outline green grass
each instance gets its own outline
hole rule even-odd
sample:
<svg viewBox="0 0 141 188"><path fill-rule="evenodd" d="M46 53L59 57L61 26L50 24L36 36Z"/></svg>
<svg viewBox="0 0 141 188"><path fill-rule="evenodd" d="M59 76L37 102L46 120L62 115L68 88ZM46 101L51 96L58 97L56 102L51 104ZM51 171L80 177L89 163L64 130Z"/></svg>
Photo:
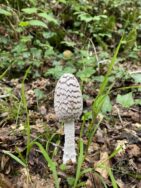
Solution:
<svg viewBox="0 0 141 188"><path fill-rule="evenodd" d="M25 110L26 116L25 127L27 138L27 145L26 160L28 161L29 150L30 140L31 140L30 137L30 122L28 109L27 102L25 94L25 84L24 86L25 80L26 80L31 68L30 66L28 69L27 69L22 82L21 93L21 99L23 106Z"/></svg>
<svg viewBox="0 0 141 188"><path fill-rule="evenodd" d="M76 188L77 184L81 174L81 168L84 161L84 154L83 141L81 138L79 141L79 146L80 144L79 149L80 147L78 161L77 161L76 176L75 181L73 187L74 188Z"/></svg>

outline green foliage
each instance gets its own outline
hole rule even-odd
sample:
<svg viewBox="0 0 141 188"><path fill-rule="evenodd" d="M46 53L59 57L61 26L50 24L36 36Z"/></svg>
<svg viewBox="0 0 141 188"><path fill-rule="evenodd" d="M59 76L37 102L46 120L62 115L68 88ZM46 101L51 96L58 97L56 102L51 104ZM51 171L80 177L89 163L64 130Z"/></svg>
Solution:
<svg viewBox="0 0 141 188"><path fill-rule="evenodd" d="M131 74L131 77L134 79L135 83L141 83L141 73L133 73L135 74Z"/></svg>
<svg viewBox="0 0 141 188"><path fill-rule="evenodd" d="M30 133L31 131L30 124L29 113L28 109L27 102L25 94L25 84L24 86L25 80L26 80L28 75L30 71L30 66L26 71L26 72L22 81L21 94L21 101L25 110L26 115L26 119L24 123L25 128L27 137L27 146L26 159L26 163L28 160L29 150L30 140L31 142L31 137Z"/></svg>
<svg viewBox="0 0 141 188"><path fill-rule="evenodd" d="M129 93L128 93L124 95L119 95L118 93L117 97L116 102L121 104L123 107L128 108L133 105L134 105L134 100L132 94L132 92L131 92Z"/></svg>
<svg viewBox="0 0 141 188"><path fill-rule="evenodd" d="M12 91L9 91L9 93L7 89L6 93L7 91L7 96L4 96L4 98L0 99L0 113L4 115L5 115L5 117L3 121L1 121L1 125L2 123L6 123L10 121L11 123L11 121L15 121L15 124L16 122L15 120L19 117L23 117L22 116L24 113L24 109L22 105L20 105L20 101L14 96L12 95Z"/></svg>
<svg viewBox="0 0 141 188"><path fill-rule="evenodd" d="M106 114L107 112L111 112L112 108L112 103L111 105L110 97L108 96L106 96L102 106L102 110L101 108L102 113Z"/></svg>
<svg viewBox="0 0 141 188"><path fill-rule="evenodd" d="M11 12L4 9L0 8L0 14L7 16L11 16L12 15Z"/></svg>
<svg viewBox="0 0 141 188"><path fill-rule="evenodd" d="M74 73L75 70L72 69L68 67L69 68L64 68L61 66L57 66L54 68L52 68L48 70L49 71L45 73L45 76L52 75L54 78L59 79L61 75L62 76L65 72Z"/></svg>
<svg viewBox="0 0 141 188"><path fill-rule="evenodd" d="M42 90L41 92L41 90L37 88L37 89L34 90L34 92L37 98L37 100L40 100L44 98L44 94Z"/></svg>
<svg viewBox="0 0 141 188"><path fill-rule="evenodd" d="M67 64L66 72L78 72L77 75L82 81L87 82L95 74L95 70L98 65L95 58L95 53L98 53L98 60L103 60L105 52L110 56L110 50L114 48L118 42L120 37L123 33L127 33L124 42L124 48L123 52L124 56L130 59L139 59L139 51L140 47L138 41L139 41L138 34L140 27L140 9L141 5L139 1L120 1L116 0L112 1L97 1L93 3L90 1L83 1L79 2L75 0L69 1L56 1L56 6L51 1L48 2L31 0L14 3L10 0L6 1L2 1L2 5L0 9L1 18L0 19L1 28L0 35L0 46L1 44L0 59L1 62L0 67L3 70L8 67L12 60L16 64L12 68L18 72L26 69L28 65L32 65L35 71L32 72L33 77L46 74L46 76L53 75L53 68L55 72L60 71L62 67L54 67L53 63L49 63L62 58L60 54L68 48L77 54L71 60L71 64ZM98 52L93 51L93 45L99 46ZM45 64L50 69L41 69ZM77 69L75 71L71 71L72 66ZM93 56L89 56L89 52L93 52ZM62 11L57 10L57 5ZM93 44L89 44L89 40L91 40ZM83 51L87 52L84 56ZM39 56L35 56L36 52ZM58 78L59 73L55 78ZM6 35L2 34L6 32ZM34 55L32 49L34 49Z"/></svg>
<svg viewBox="0 0 141 188"><path fill-rule="evenodd" d="M77 75L82 81L86 81L87 83L88 79L89 78L95 73L95 70L94 69L90 67L87 67L82 70L78 71Z"/></svg>

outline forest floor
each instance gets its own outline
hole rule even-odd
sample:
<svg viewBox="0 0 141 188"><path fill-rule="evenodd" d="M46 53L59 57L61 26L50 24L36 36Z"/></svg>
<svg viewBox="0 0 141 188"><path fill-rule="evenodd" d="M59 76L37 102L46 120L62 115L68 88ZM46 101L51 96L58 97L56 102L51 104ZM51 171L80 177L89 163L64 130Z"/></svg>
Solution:
<svg viewBox="0 0 141 188"><path fill-rule="evenodd" d="M99 168L97 164L105 162L106 166L112 169L116 182L119 188L141 188L141 106L135 105L127 109L123 108L112 99L112 104L113 102L112 110L104 119L102 115L99 115L99 119L103 118L99 128L95 134L82 167L83 169L94 168L95 172L102 176L107 187L112 187L107 170L105 169ZM14 113L14 108L16 114L20 98L21 98L22 78L16 78L8 79L4 78L0 83L0 96L5 96L1 99L0 110L0 163L1 167L0 178L0 188L25 188L29 187L34 188L54 188L54 183L52 175L40 151L37 147L33 147L29 155L28 164L28 169L23 167L10 157L4 154L2 150L10 150L12 153L21 152L24 157L25 154L27 138L25 131L24 123L26 119L26 114L24 113L18 114L18 118ZM35 80L33 79L25 83L25 92L28 104L31 132L31 140L38 139L39 142L45 145L53 133L54 137L49 143L49 149L54 151L52 158L57 164L57 170L60 182L60 187L69 187L67 181L66 181L68 177L75 176L75 165L69 164L65 173L59 167L62 162L63 145L64 139L63 128L55 117L53 106L54 89L56 82L52 79L39 78ZM90 82L83 87L83 94L89 95L89 98L84 100L84 112L91 110L91 106L93 99L97 96L98 86ZM96 174L90 172L82 177L82 181L86 183L84 187L93 188L99 188L103 187L100 180ZM129 61L125 66L127 71L136 71L141 70L140 64L135 66ZM82 121L76 122L76 132L77 154L78 152L78 142ZM116 95L116 88L130 85L130 83L118 83L114 86L113 95ZM40 89L45 95L40 95L39 101L37 99L34 90ZM113 157L109 158L110 155L118 146L123 148ZM141 99L141 93L137 92L133 92L136 99ZM84 147L87 142L85 135L83 135ZM13 95L6 96L7 91L11 91ZM86 121L85 128L89 125Z"/></svg>

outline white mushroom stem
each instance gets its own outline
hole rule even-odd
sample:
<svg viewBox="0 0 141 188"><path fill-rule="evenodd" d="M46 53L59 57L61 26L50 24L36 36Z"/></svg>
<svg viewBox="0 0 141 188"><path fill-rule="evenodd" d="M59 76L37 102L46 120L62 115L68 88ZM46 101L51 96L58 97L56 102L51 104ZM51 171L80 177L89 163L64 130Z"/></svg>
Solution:
<svg viewBox="0 0 141 188"><path fill-rule="evenodd" d="M76 162L76 158L75 143L75 125L73 120L67 120L69 121L65 121L64 124L65 141L64 146L63 162L65 164L69 161L71 160L74 164Z"/></svg>

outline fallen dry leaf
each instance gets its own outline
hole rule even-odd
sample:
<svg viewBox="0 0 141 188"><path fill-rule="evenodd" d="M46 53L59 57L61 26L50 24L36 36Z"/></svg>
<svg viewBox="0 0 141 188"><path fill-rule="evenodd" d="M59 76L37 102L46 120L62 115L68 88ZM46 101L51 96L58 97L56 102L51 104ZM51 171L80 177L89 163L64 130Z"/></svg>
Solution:
<svg viewBox="0 0 141 188"><path fill-rule="evenodd" d="M125 154L125 150L127 147L127 143L128 143L126 139L122 140L117 140L116 148L114 149L117 149L121 147L121 149L117 154L116 156L120 156L120 157L124 155Z"/></svg>
<svg viewBox="0 0 141 188"><path fill-rule="evenodd" d="M125 185L121 179L117 179L116 182L118 184L119 188L125 188Z"/></svg>
<svg viewBox="0 0 141 188"><path fill-rule="evenodd" d="M14 187L11 183L9 179L3 174L0 173L0 188L14 188Z"/></svg>
<svg viewBox="0 0 141 188"><path fill-rule="evenodd" d="M94 172L94 174L92 173L88 173L87 177L88 175L88 178L86 182L86 188L95 188L95 187L99 188L103 188L103 186L101 180L98 175L97 176Z"/></svg>
<svg viewBox="0 0 141 188"><path fill-rule="evenodd" d="M96 163L94 165L96 171L100 173L103 178L108 179L108 170L106 169L110 168L110 164L109 157L107 151L101 151L100 154L100 160Z"/></svg>
<svg viewBox="0 0 141 188"><path fill-rule="evenodd" d="M141 154L141 150L140 149L136 144L131 144L133 145L129 145L126 149L127 154L128 152L129 158L140 156L139 155Z"/></svg>

